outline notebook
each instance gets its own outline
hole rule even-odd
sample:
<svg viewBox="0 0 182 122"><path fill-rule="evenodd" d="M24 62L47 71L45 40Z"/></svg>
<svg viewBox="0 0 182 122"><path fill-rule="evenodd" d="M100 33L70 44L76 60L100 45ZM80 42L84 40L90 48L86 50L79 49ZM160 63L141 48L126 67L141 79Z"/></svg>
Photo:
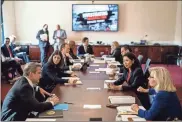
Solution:
<svg viewBox="0 0 182 122"><path fill-rule="evenodd" d="M41 118L63 118L63 111L61 110L50 110L40 113L38 117Z"/></svg>
<svg viewBox="0 0 182 122"><path fill-rule="evenodd" d="M68 110L68 104L58 104L54 106L54 110Z"/></svg>
<svg viewBox="0 0 182 122"><path fill-rule="evenodd" d="M147 121L145 119L135 115L121 115L121 120L124 121Z"/></svg>

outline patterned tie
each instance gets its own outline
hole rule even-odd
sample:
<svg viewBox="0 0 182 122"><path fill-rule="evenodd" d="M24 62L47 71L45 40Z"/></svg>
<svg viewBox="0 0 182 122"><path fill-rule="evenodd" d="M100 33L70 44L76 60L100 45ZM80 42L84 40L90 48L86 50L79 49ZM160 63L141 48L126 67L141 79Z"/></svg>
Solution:
<svg viewBox="0 0 182 122"><path fill-rule="evenodd" d="M10 57L13 57L12 53L9 46L7 47Z"/></svg>

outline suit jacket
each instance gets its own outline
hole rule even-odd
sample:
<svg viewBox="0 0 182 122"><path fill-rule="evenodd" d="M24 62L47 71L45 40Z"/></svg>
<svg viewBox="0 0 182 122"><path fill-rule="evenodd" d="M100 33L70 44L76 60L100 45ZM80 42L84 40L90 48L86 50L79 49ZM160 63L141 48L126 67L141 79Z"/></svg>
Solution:
<svg viewBox="0 0 182 122"><path fill-rule="evenodd" d="M39 41L39 45L40 47L44 47L49 46L49 33L48 29L45 33L42 28L41 30L39 30L36 36L36 39L40 40ZM40 37L40 35L42 35L43 34L47 34L48 36L48 40L46 41L42 41Z"/></svg>
<svg viewBox="0 0 182 122"><path fill-rule="evenodd" d="M1 50L4 56L6 57L10 57L10 55L8 49L5 44L1 47ZM14 58L13 50L11 46L9 46L10 48L10 50Z"/></svg>
<svg viewBox="0 0 182 122"><path fill-rule="evenodd" d="M121 47L117 48L111 53L111 56L115 58L115 60L121 62L119 63L123 64L123 59L121 53L121 49L119 48Z"/></svg>
<svg viewBox="0 0 182 122"><path fill-rule="evenodd" d="M70 77L70 74L67 74L61 71L60 69L61 68L55 65L52 65L48 63L47 63L43 66L42 73L42 78L40 79L39 86L49 92L53 92L52 91L54 88L58 83L61 84L67 83L69 81L66 79L62 79L62 77Z"/></svg>
<svg viewBox="0 0 182 122"><path fill-rule="evenodd" d="M127 81L127 84L129 85L125 86L123 84L122 89L123 91L130 90L134 91L139 99L142 105L147 109L151 108L150 107L150 104L149 97L147 93L141 93L137 91L137 88L140 86L144 87L142 88L147 88L148 84L147 83L147 79L144 77L142 69L139 67L137 67L131 71L130 77L128 81L127 80L128 75L129 71L125 69L124 70L123 74L118 80L114 82L114 85L121 85L125 82L123 81Z"/></svg>
<svg viewBox="0 0 182 122"><path fill-rule="evenodd" d="M60 40L64 41L67 37L66 32L65 30L61 29L60 30ZM59 30L55 30L53 34L53 39L56 40L57 35L57 31Z"/></svg>
<svg viewBox="0 0 182 122"><path fill-rule="evenodd" d="M91 45L88 45L87 47L87 51L86 53L83 45L80 45L78 48L78 55L82 55L87 53L92 54L94 54L93 50Z"/></svg>
<svg viewBox="0 0 182 122"><path fill-rule="evenodd" d="M78 58L74 53L72 49L70 47L70 52L69 53L73 59L78 59Z"/></svg>
<svg viewBox="0 0 182 122"><path fill-rule="evenodd" d="M178 98L175 92L160 91L156 93L156 95L153 100L152 105L150 109L146 111L141 109L140 108L138 112L138 116L139 116L146 119L146 120L157 121L171 121L175 119L173 118L179 118L177 119L182 120L182 109ZM149 94L151 94L150 92Z"/></svg>
<svg viewBox="0 0 182 122"><path fill-rule="evenodd" d="M42 112L53 108L52 104L49 102L40 102L36 99L34 94L35 94L34 90L25 77L21 77L18 81L16 81L12 88L11 88L7 94L3 103L2 109L1 120L4 121L25 121L29 113L33 111L38 112Z"/></svg>

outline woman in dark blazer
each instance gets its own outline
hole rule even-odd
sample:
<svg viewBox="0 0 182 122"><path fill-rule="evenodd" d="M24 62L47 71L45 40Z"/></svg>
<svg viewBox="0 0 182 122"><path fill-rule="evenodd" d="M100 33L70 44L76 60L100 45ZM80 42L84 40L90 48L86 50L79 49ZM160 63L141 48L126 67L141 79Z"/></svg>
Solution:
<svg viewBox="0 0 182 122"><path fill-rule="evenodd" d="M180 104L179 100L176 94L176 90L175 86L174 86L169 73L166 68L160 67L154 67L149 69L150 74L149 81L149 85L153 88L147 90L141 87L139 87L138 91L143 92L148 92L149 94L154 93L155 95L151 106L149 110L145 110L139 109L138 105L137 104L133 104L131 107L131 109L137 112L139 117L145 118L146 120L157 121L171 121L176 119L181 120L182 120L182 108Z"/></svg>
<svg viewBox="0 0 182 122"><path fill-rule="evenodd" d="M149 97L147 93L141 93L137 91L137 88L140 86L147 88L148 84L147 83L147 79L144 77L143 72L139 63L137 60L137 59L133 53L129 52L123 56L124 71L123 74L118 80L113 83L109 83L108 85L109 89L118 90L126 91L127 90L131 90L135 92L141 103L146 109L149 109L150 107ZM129 85L123 85L123 84L125 82Z"/></svg>
<svg viewBox="0 0 182 122"><path fill-rule="evenodd" d="M118 42L117 41L113 41L115 42L112 42L111 49L111 55L110 56L114 58L116 58L114 59L122 64L123 64L123 61L121 53L121 47L120 47Z"/></svg>
<svg viewBox="0 0 182 122"><path fill-rule="evenodd" d="M61 54L59 50L55 50L52 54L48 60L48 62L43 66L42 71L42 78L40 79L39 86L49 92L53 92L52 91L59 82L60 84L69 83L74 84L76 82L75 79L69 78L71 79L62 79L62 77L71 77L76 75L72 74L67 74L63 72L60 68L61 62L62 59Z"/></svg>

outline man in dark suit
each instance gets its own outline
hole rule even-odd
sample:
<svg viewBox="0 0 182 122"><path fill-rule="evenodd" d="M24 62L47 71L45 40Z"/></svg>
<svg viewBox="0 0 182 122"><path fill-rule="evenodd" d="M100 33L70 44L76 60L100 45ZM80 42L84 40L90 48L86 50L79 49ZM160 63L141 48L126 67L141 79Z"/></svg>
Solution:
<svg viewBox="0 0 182 122"><path fill-rule="evenodd" d="M49 44L50 46L49 39L49 35L48 26L46 23L43 27L43 29L39 30L36 36L37 37L35 38L39 40L39 44L40 52L41 53L40 56L41 62L43 66L46 62L47 55L49 50Z"/></svg>
<svg viewBox="0 0 182 122"><path fill-rule="evenodd" d="M83 44L78 47L78 55L83 55L87 53L92 54L94 54L93 50L91 45L89 45L89 39L86 37L84 37L82 41Z"/></svg>
<svg viewBox="0 0 182 122"><path fill-rule="evenodd" d="M3 52L4 57L16 60L18 62L20 62L22 59L19 58L14 55L12 49L10 45L10 38L6 37L8 38L5 38L5 43L1 48L2 54Z"/></svg>
<svg viewBox="0 0 182 122"><path fill-rule="evenodd" d="M29 114L34 111L35 112L42 112L53 108L53 106L59 102L59 99L55 96L51 97L45 102L39 102L36 98L37 94L39 94L51 96L51 94L47 92L42 89L37 87L35 89L34 85L38 83L41 76L41 65L37 63L33 62L26 64L24 68L24 72L23 77L22 77L17 81L9 91L4 100L2 108L1 119L3 121L25 121Z"/></svg>
<svg viewBox="0 0 182 122"><path fill-rule="evenodd" d="M75 41L71 40L70 42L69 40L70 52L69 53L73 59L78 59L78 58L74 53L73 51L75 47Z"/></svg>

